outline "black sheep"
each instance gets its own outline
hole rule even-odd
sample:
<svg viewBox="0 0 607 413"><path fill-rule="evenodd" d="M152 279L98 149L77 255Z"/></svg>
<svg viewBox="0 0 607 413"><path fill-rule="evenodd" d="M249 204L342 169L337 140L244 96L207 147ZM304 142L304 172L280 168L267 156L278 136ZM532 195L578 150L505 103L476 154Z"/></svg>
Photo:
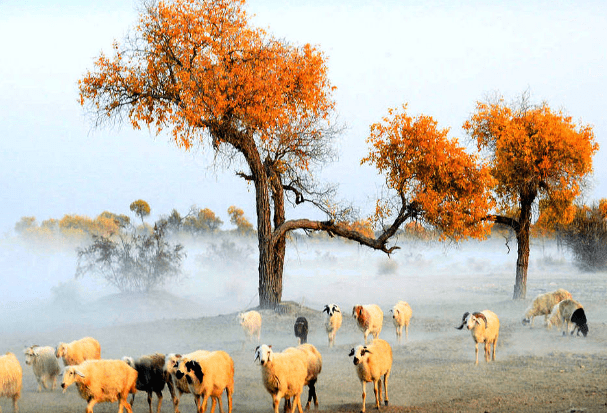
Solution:
<svg viewBox="0 0 607 413"><path fill-rule="evenodd" d="M571 320L575 325L574 329L571 331L571 335L577 328L579 336L580 331L585 338L587 335L589 330L587 324L587 320L583 308L579 308L574 311L571 317Z"/></svg>
<svg viewBox="0 0 607 413"><path fill-rule="evenodd" d="M165 355L158 353L150 355L143 356L136 360L129 357L123 357L124 361L136 370L138 374L136 385L137 390L143 391L147 392L148 396L149 411L152 413L152 393L156 393L158 398L157 412L160 412L163 397L161 392L167 384L173 400L175 396L173 383L171 378L164 368L165 362ZM132 406L134 402L135 394L133 394L130 404Z"/></svg>
<svg viewBox="0 0 607 413"><path fill-rule="evenodd" d="M308 322L306 318L304 317L298 317L294 325L294 333L297 338L298 338L299 344L304 344L307 342L308 330Z"/></svg>

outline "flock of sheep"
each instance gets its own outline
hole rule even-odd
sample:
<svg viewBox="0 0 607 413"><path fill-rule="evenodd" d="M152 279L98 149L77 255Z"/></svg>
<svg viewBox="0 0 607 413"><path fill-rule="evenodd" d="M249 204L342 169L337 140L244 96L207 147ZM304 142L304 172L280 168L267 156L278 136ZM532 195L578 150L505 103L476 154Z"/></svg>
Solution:
<svg viewBox="0 0 607 413"><path fill-rule="evenodd" d="M94 405L101 402L119 402L119 413L125 409L131 413L136 391L145 391L148 396L149 411L152 413L152 396L155 392L158 398L157 413L161 409L163 388L168 387L173 403L175 413L179 413L179 400L183 393L193 394L198 413L205 412L210 397L212 413L217 403L223 413L222 392L227 394L228 413L232 412L232 399L234 391L234 362L227 352L199 350L185 355L156 353L135 359L126 356L121 360L101 360L101 350L98 340L88 337L68 343L60 343L56 348L33 345L25 350L25 362L32 367L40 391L44 388L54 390L61 372L58 359L62 359L65 366L61 386L64 392L70 385L75 384L81 397L87 401L86 413L92 413ZM304 387L308 387L307 410L313 402L318 407L315 385L322 368L322 356L312 344L307 343L308 323L305 317L298 317L294 326L294 333L300 344L277 353L267 344L258 345L255 351L255 360L259 360L263 385L271 395L274 413L278 413L280 400L285 398L285 411L297 410L302 413L301 397ZM355 305L352 314L364 336L365 344L351 349L350 353L359 379L362 385L362 412L365 411L366 383L373 382L376 406L378 410L382 400L382 380L384 404L388 405L388 381L392 367L392 350L389 344L378 337L382 329L384 315L379 305ZM562 327L564 335L568 332L587 335L588 328L583 306L572 298L567 290L560 289L537 296L525 314L523 324L533 324L534 317L544 315L547 328ZM475 345L476 364L478 364L478 344L484 343L485 359L489 362L491 346L493 361L499 335L499 317L489 309L471 314L466 312L458 329L465 327L471 332ZM18 400L21 396L22 368L14 354L10 352L0 358L0 397L12 398L14 411L18 412ZM391 310L398 342L401 343L403 326L407 337L412 311L408 303L400 300ZM342 324L342 312L337 304L328 304L324 308L329 347L334 347L336 334ZM262 317L256 310L240 314L240 323L249 341L260 340ZM368 344L369 333L374 339ZM130 404L126 399L132 394Z"/></svg>

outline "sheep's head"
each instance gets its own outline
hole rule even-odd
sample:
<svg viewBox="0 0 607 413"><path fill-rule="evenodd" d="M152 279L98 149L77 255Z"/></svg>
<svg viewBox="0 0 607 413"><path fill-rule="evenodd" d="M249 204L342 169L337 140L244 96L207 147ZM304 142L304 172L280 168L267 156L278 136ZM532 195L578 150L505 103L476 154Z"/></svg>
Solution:
<svg viewBox="0 0 607 413"><path fill-rule="evenodd" d="M272 348L271 344L270 346L264 344L262 345L257 347L255 351L255 357L254 361L259 360L262 366L266 363L271 361L273 356Z"/></svg>
<svg viewBox="0 0 607 413"><path fill-rule="evenodd" d="M332 317L334 313L341 313L341 311L338 305L336 304L327 304L329 305L325 305L325 307L323 311L327 313L329 317Z"/></svg>
<svg viewBox="0 0 607 413"><path fill-rule="evenodd" d="M25 358L25 362L27 365L31 365L34 361L36 357L38 357L39 353L37 348L39 347L38 345L34 345L24 350Z"/></svg>
<svg viewBox="0 0 607 413"><path fill-rule="evenodd" d="M400 309L395 306L394 308L390 310L392 312L392 316L394 320L395 319L399 316L400 312Z"/></svg>
<svg viewBox="0 0 607 413"><path fill-rule="evenodd" d="M358 305L353 307L352 315L355 319L359 320L358 319L362 318L364 309L363 308L361 305Z"/></svg>
<svg viewBox="0 0 607 413"><path fill-rule="evenodd" d="M55 356L58 358L67 356L67 344L63 343L59 343L59 344L56 348Z"/></svg>
<svg viewBox="0 0 607 413"><path fill-rule="evenodd" d="M352 348L349 354L350 357L354 356L353 361L354 365L357 365L363 362L366 357L367 354L371 354L371 350L370 352L367 346L365 346L360 345L355 348Z"/></svg>
<svg viewBox="0 0 607 413"><path fill-rule="evenodd" d="M173 374L175 374L178 367L179 361L181 360L182 356L179 354L169 354L166 358L165 369L168 373Z"/></svg>
<svg viewBox="0 0 607 413"><path fill-rule="evenodd" d="M124 356L122 359L123 361L129 365L129 366L134 368L135 366L135 362L133 358L132 357Z"/></svg>
<svg viewBox="0 0 607 413"><path fill-rule="evenodd" d="M192 375L193 373L199 383L202 383L204 374L203 373L200 365L197 361L193 360L189 360L185 363L185 367L187 372L186 378L189 384L193 384L193 380Z"/></svg>
<svg viewBox="0 0 607 413"><path fill-rule="evenodd" d="M465 312L463 315L461 324L458 328L457 326L456 329L462 330L465 324L466 326L468 322L468 316L469 318L470 314L469 312Z"/></svg>
<svg viewBox="0 0 607 413"><path fill-rule="evenodd" d="M76 368L78 366L69 366L64 369L63 375L63 379L61 385L62 389L64 394L67 388L75 382L82 381L80 380L86 376Z"/></svg>

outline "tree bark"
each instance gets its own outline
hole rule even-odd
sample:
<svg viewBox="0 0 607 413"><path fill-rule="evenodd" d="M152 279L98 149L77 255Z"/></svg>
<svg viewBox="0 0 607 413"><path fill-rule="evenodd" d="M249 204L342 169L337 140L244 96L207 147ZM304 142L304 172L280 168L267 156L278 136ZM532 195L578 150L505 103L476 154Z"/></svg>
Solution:
<svg viewBox="0 0 607 413"><path fill-rule="evenodd" d="M519 225L516 231L517 241L517 253L516 276L513 297L513 299L526 299L527 277L530 249L530 235L531 213L532 205L535 198L535 191L527 196L521 196L520 207L520 217L518 221Z"/></svg>

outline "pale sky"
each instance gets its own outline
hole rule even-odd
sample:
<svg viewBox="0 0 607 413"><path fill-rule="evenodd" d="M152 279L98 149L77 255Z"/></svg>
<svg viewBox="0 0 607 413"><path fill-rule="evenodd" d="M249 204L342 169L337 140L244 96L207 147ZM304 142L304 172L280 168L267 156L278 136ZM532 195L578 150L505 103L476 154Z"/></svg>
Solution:
<svg viewBox="0 0 607 413"><path fill-rule="evenodd" d="M562 108L575 119L594 126L596 141L602 146L594 160L594 186L586 198L593 201L607 196L607 124L604 113L607 103L607 1L354 1L320 0L310 1L249 1L247 9L255 15L252 22L295 44L313 43L327 54L331 82L336 86L337 115L348 128L339 139L339 163L327 167L322 176L340 185L340 198L354 201L364 212L371 208L381 182L370 168L358 166L365 153L369 125L380 120L390 108L409 103L409 115L432 115L442 127L451 127L451 135L464 142L466 138L460 127L473 111L476 101L497 90L510 101L529 89L533 102L547 101L553 109ZM128 215L130 202L142 198L150 204L153 218L177 208L184 215L192 204L213 209L227 224L227 208L231 205L242 207L250 220L255 221L254 192L230 171L210 169L211 154L185 153L173 145L167 136L132 130L128 124L112 129L95 130L78 102L77 83L102 50L109 53L112 40L122 40L129 27L137 23L136 0L36 1L0 0L0 194L0 236L10 231L21 216L35 216L39 222L72 213L94 217L105 210ZM290 217L309 217L309 211L295 212Z"/></svg>

